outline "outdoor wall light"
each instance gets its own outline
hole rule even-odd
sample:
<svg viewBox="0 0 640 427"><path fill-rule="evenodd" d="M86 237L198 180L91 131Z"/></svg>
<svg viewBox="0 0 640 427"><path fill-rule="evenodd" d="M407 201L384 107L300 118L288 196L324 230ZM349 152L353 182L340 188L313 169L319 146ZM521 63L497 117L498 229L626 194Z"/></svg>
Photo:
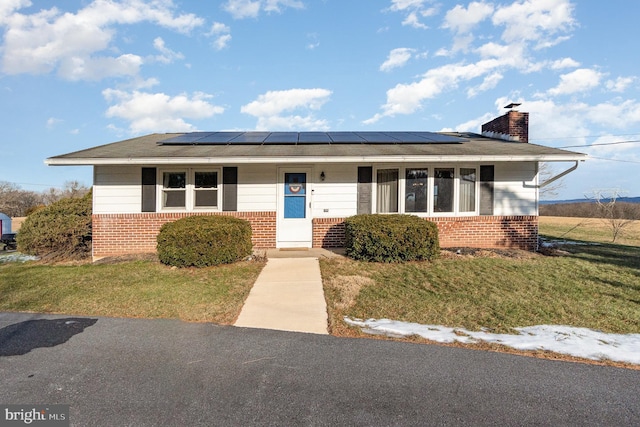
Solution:
<svg viewBox="0 0 640 427"><path fill-rule="evenodd" d="M320 175L320 177L321 181L325 181L326 175L325 177L325 173L323 170Z"/></svg>

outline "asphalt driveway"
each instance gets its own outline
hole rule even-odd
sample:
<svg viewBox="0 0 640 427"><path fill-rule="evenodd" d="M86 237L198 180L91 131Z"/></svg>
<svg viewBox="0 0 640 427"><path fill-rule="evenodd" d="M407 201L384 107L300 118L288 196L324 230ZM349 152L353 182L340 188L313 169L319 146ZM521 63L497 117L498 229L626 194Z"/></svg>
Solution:
<svg viewBox="0 0 640 427"><path fill-rule="evenodd" d="M0 313L0 404L69 404L71 425L199 426L215 425L640 425L640 371L546 360L466 349L365 339L347 339L321 335L188 323L172 320L139 320Z"/></svg>

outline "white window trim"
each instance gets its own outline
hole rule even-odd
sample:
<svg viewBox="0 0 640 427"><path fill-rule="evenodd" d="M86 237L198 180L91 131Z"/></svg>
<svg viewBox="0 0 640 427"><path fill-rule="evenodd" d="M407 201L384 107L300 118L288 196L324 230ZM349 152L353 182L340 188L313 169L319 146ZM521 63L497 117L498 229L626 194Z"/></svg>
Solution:
<svg viewBox="0 0 640 427"><path fill-rule="evenodd" d="M403 165L393 164L379 164L373 166L372 187L372 212L377 214L377 182L378 170L389 169L398 169L398 213L382 213L391 215L398 214L406 214L415 215L421 217L464 217L479 216L480 192L480 182L479 178L480 168L480 164L443 164L418 163L414 164ZM405 201L406 193L406 187L405 182L407 169L427 169L428 173L427 183L428 187L427 208L427 212L406 212L406 205ZM434 189L435 169L454 169L453 210L449 212L434 212ZM461 168L472 168L476 170L475 193L475 211L460 212L460 190Z"/></svg>
<svg viewBox="0 0 640 427"><path fill-rule="evenodd" d="M157 210L159 212L213 212L222 211L222 167L199 167L194 167L172 168L158 169L156 190ZM195 172L217 172L217 207L195 207ZM163 200L164 184L163 179L165 172L182 172L186 173L185 198L185 207L163 207Z"/></svg>

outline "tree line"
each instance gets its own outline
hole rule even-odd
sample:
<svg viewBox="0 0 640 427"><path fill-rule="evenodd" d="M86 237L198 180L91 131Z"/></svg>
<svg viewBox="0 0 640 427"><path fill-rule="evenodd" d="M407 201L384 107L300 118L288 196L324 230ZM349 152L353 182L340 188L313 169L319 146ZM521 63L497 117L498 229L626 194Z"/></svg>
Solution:
<svg viewBox="0 0 640 427"><path fill-rule="evenodd" d="M59 200L67 198L77 198L82 197L90 191L90 188L75 180L65 182L63 188L59 188L51 187L41 192L26 190L23 189L17 184L5 181L0 181L0 212L12 217L20 217L29 215L32 212L42 207L50 205Z"/></svg>

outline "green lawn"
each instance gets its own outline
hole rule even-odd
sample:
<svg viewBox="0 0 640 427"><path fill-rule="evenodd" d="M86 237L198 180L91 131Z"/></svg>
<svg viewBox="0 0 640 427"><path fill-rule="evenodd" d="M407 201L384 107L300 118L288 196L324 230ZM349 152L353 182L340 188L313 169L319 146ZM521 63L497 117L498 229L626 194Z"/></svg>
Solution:
<svg viewBox="0 0 640 427"><path fill-rule="evenodd" d="M417 262L402 264L381 264L358 262L350 260L322 260L321 267L328 304L331 330L338 335L360 335L357 330L346 325L343 320L344 316L359 318L384 318L403 321L465 328L471 330L486 328L496 332L507 332L513 327L547 324L558 324L589 328L616 333L640 333L640 246L603 244L597 245L571 245L563 246L561 256L551 256L515 251L505 251L501 254L485 251L470 255L448 254L433 262Z"/></svg>
<svg viewBox="0 0 640 427"><path fill-rule="evenodd" d="M198 269L193 268L173 269L153 261L131 261L114 264L46 265L31 262L23 263L0 263L0 310L116 317L159 318L177 318L187 321L205 321L227 324L234 323L244 301L264 264L260 262L242 262L230 265Z"/></svg>

